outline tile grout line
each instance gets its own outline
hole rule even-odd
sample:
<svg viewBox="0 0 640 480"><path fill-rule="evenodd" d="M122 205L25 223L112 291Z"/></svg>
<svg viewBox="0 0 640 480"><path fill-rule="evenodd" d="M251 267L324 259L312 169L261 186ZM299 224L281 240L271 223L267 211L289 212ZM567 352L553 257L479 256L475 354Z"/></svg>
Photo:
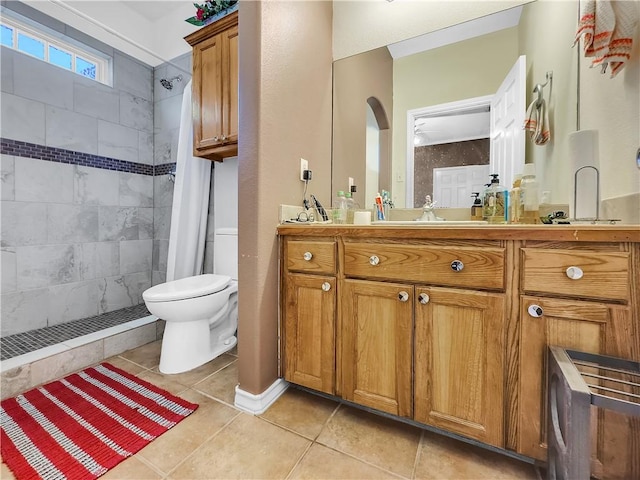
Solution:
<svg viewBox="0 0 640 480"><path fill-rule="evenodd" d="M423 445L426 432L426 430L422 430L416 453L416 458L415 456L414 464L411 476L411 479L415 479L416 475L417 467L419 463L422 451L422 447Z"/></svg>
<svg viewBox="0 0 640 480"><path fill-rule="evenodd" d="M295 470L302 461L309 451L313 445L314 443L313 441L309 441L309 443L306 448L304 452L302 454L297 460L289 472L285 477L284 480L288 480L292 477L291 476ZM305 437L301 437L307 440L309 440Z"/></svg>

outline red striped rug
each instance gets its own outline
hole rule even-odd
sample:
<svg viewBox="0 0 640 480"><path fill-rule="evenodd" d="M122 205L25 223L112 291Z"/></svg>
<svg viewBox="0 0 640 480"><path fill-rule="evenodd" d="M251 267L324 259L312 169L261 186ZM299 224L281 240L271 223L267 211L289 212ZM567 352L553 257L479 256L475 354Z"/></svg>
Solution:
<svg viewBox="0 0 640 480"><path fill-rule="evenodd" d="M93 479L101 476L120 462L135 453L197 409L198 405L186 401L107 363L103 363L0 402L0 451L3 460L18 479Z"/></svg>

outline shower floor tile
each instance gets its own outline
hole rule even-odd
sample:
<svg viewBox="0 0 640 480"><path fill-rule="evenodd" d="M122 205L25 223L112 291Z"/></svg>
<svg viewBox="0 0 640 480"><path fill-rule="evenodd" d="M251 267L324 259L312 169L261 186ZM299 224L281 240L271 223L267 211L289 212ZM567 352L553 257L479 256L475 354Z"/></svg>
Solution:
<svg viewBox="0 0 640 480"><path fill-rule="evenodd" d="M80 337L150 315L144 303L136 306L126 308L87 318L21 333L0 338L0 360L5 360Z"/></svg>

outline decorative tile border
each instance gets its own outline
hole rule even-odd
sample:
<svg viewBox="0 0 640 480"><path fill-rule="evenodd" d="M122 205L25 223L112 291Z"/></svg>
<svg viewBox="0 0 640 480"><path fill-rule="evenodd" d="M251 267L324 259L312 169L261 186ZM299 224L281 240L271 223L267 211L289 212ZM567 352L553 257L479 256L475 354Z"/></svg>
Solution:
<svg viewBox="0 0 640 480"><path fill-rule="evenodd" d="M38 159L48 161L91 167L124 172L154 176L168 174L176 163L170 163L157 166L127 161L69 150L46 146L4 138L0 138L0 153L10 155Z"/></svg>

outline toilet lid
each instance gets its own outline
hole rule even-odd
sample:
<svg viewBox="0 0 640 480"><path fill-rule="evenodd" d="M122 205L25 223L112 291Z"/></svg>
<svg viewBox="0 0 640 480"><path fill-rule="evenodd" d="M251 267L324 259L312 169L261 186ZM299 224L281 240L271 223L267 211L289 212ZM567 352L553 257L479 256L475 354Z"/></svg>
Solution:
<svg viewBox="0 0 640 480"><path fill-rule="evenodd" d="M196 276L189 277L160 284L150 288L143 292L143 300L151 302L159 302L179 300L198 297L214 293L224 289L231 281L231 277L224 275L204 274Z"/></svg>

